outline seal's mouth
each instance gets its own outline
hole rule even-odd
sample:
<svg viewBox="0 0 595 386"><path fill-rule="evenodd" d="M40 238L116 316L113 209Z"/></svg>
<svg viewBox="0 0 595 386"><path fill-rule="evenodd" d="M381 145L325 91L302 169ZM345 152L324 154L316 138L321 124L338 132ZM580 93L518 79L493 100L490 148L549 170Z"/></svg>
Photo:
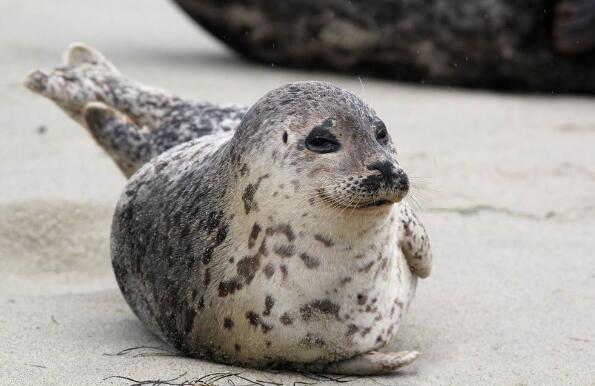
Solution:
<svg viewBox="0 0 595 386"><path fill-rule="evenodd" d="M325 203L333 208L342 209L375 209L383 207L387 207L401 200L401 198L396 200L392 200L382 197L375 198L371 197L353 197L349 199L340 199L334 198L329 195L322 188L318 190L318 197Z"/></svg>
<svg viewBox="0 0 595 386"><path fill-rule="evenodd" d="M375 200L370 203L362 205L357 207L359 209L363 208L376 207L393 204L395 202L383 199L381 200Z"/></svg>

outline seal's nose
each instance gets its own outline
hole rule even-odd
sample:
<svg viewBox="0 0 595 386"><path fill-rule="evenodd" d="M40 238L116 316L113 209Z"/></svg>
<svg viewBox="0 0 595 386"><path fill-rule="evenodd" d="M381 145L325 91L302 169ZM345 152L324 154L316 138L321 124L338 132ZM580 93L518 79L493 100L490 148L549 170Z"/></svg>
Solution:
<svg viewBox="0 0 595 386"><path fill-rule="evenodd" d="M375 170L379 171L386 180L389 180L394 178L398 176L396 174L394 169L392 163L387 161L381 162L383 161L377 161L367 166L368 171L369 170Z"/></svg>
<svg viewBox="0 0 595 386"><path fill-rule="evenodd" d="M398 188L399 189L403 191L408 191L409 189L409 182L408 177L407 175L403 169L399 169L396 173L396 184Z"/></svg>
<svg viewBox="0 0 595 386"><path fill-rule="evenodd" d="M392 184L401 190L406 191L409 189L409 183L407 174L401 169L396 169L391 162L387 161L377 161L367 166L367 170L376 170L380 172L385 181Z"/></svg>

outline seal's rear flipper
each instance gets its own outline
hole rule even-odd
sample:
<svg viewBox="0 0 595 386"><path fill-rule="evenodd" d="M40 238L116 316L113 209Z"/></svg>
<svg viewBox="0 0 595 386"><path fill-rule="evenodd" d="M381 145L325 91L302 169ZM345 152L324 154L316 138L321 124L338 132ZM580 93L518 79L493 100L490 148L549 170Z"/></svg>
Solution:
<svg viewBox="0 0 595 386"><path fill-rule="evenodd" d="M553 30L554 46L559 53L569 55L576 55L586 53L591 51L595 51L595 0L562 0L557 5L555 9Z"/></svg>
<svg viewBox="0 0 595 386"><path fill-rule="evenodd" d="M95 139L110 155L116 162L125 175L129 176L152 157L181 143L210 134L235 130L247 109L237 106L189 102L160 89L141 84L125 77L98 51L80 43L74 43L64 54L64 65L49 71L36 70L30 73L23 82L27 88L50 99L78 123L87 127Z"/></svg>
<svg viewBox="0 0 595 386"><path fill-rule="evenodd" d="M372 351L347 360L333 363L321 364L305 364L296 368L301 371L306 371L314 373L322 373L342 375L360 375L365 376L390 374L410 364L419 356L419 352L415 351L391 352L384 352Z"/></svg>
<svg viewBox="0 0 595 386"><path fill-rule="evenodd" d="M85 125L93 137L100 146L105 149L126 176L130 176L145 163L153 157L152 147L147 134L139 128L124 114L100 102L87 103L82 114Z"/></svg>
<svg viewBox="0 0 595 386"><path fill-rule="evenodd" d="M75 43L68 48L64 55L64 65L47 72L39 70L31 72L24 81L24 85L31 90L52 100L75 120L83 125L82 111L87 103L96 102L102 102L124 113L138 125L150 129L155 129L162 123L163 117L180 99L162 90L140 84L125 77L99 51L80 43Z"/></svg>
<svg viewBox="0 0 595 386"><path fill-rule="evenodd" d="M115 66L105 58L105 56L98 51L82 43L72 43L64 54L64 63L69 66L74 66L84 64L89 64L105 68L110 72L119 74L119 72Z"/></svg>

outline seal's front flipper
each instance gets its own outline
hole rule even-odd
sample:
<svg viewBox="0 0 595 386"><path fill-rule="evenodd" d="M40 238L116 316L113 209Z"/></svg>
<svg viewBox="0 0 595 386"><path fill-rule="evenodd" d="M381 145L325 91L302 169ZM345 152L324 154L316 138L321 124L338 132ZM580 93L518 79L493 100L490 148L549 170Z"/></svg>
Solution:
<svg viewBox="0 0 595 386"><path fill-rule="evenodd" d="M419 356L419 352L415 351L389 352L384 352L372 351L347 360L333 363L323 364L310 364L304 365L300 370L316 373L322 373L342 375L359 375L366 376L391 374L410 364Z"/></svg>
<svg viewBox="0 0 595 386"><path fill-rule="evenodd" d="M98 144L105 149L126 176L129 177L145 163L154 156L152 150L151 143L146 132L137 127L126 115L100 102L87 103L82 114L85 125Z"/></svg>
<svg viewBox="0 0 595 386"><path fill-rule="evenodd" d="M421 278L427 278L431 272L433 256L430 245L429 237L423 225L419 220L409 205L404 202L399 203L400 215L400 221L402 222L401 233L399 236L399 245L406 259L409 266L414 274Z"/></svg>
<svg viewBox="0 0 595 386"><path fill-rule="evenodd" d="M553 28L554 47L559 53L569 55L575 55L585 53L591 51L595 51L595 0L563 0L558 3L555 9Z"/></svg>

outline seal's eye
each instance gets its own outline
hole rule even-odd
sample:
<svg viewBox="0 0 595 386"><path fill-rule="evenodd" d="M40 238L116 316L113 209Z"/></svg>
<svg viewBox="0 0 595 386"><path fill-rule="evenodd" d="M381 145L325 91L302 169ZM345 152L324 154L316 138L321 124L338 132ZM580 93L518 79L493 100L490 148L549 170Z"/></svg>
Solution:
<svg viewBox="0 0 595 386"><path fill-rule="evenodd" d="M336 152L340 147L339 143L334 140L327 138L322 137L318 137L310 135L306 139L305 143L308 150L318 153L327 153Z"/></svg>
<svg viewBox="0 0 595 386"><path fill-rule="evenodd" d="M384 124L381 124L376 127L375 131L375 135L378 142L383 145L387 143L388 141L388 133L386 128Z"/></svg>
<svg viewBox="0 0 595 386"><path fill-rule="evenodd" d="M314 152L319 153L329 153L339 151L340 145L337 139L329 129L332 125L328 119L321 125L314 127L308 135L305 140L305 144L307 149Z"/></svg>

